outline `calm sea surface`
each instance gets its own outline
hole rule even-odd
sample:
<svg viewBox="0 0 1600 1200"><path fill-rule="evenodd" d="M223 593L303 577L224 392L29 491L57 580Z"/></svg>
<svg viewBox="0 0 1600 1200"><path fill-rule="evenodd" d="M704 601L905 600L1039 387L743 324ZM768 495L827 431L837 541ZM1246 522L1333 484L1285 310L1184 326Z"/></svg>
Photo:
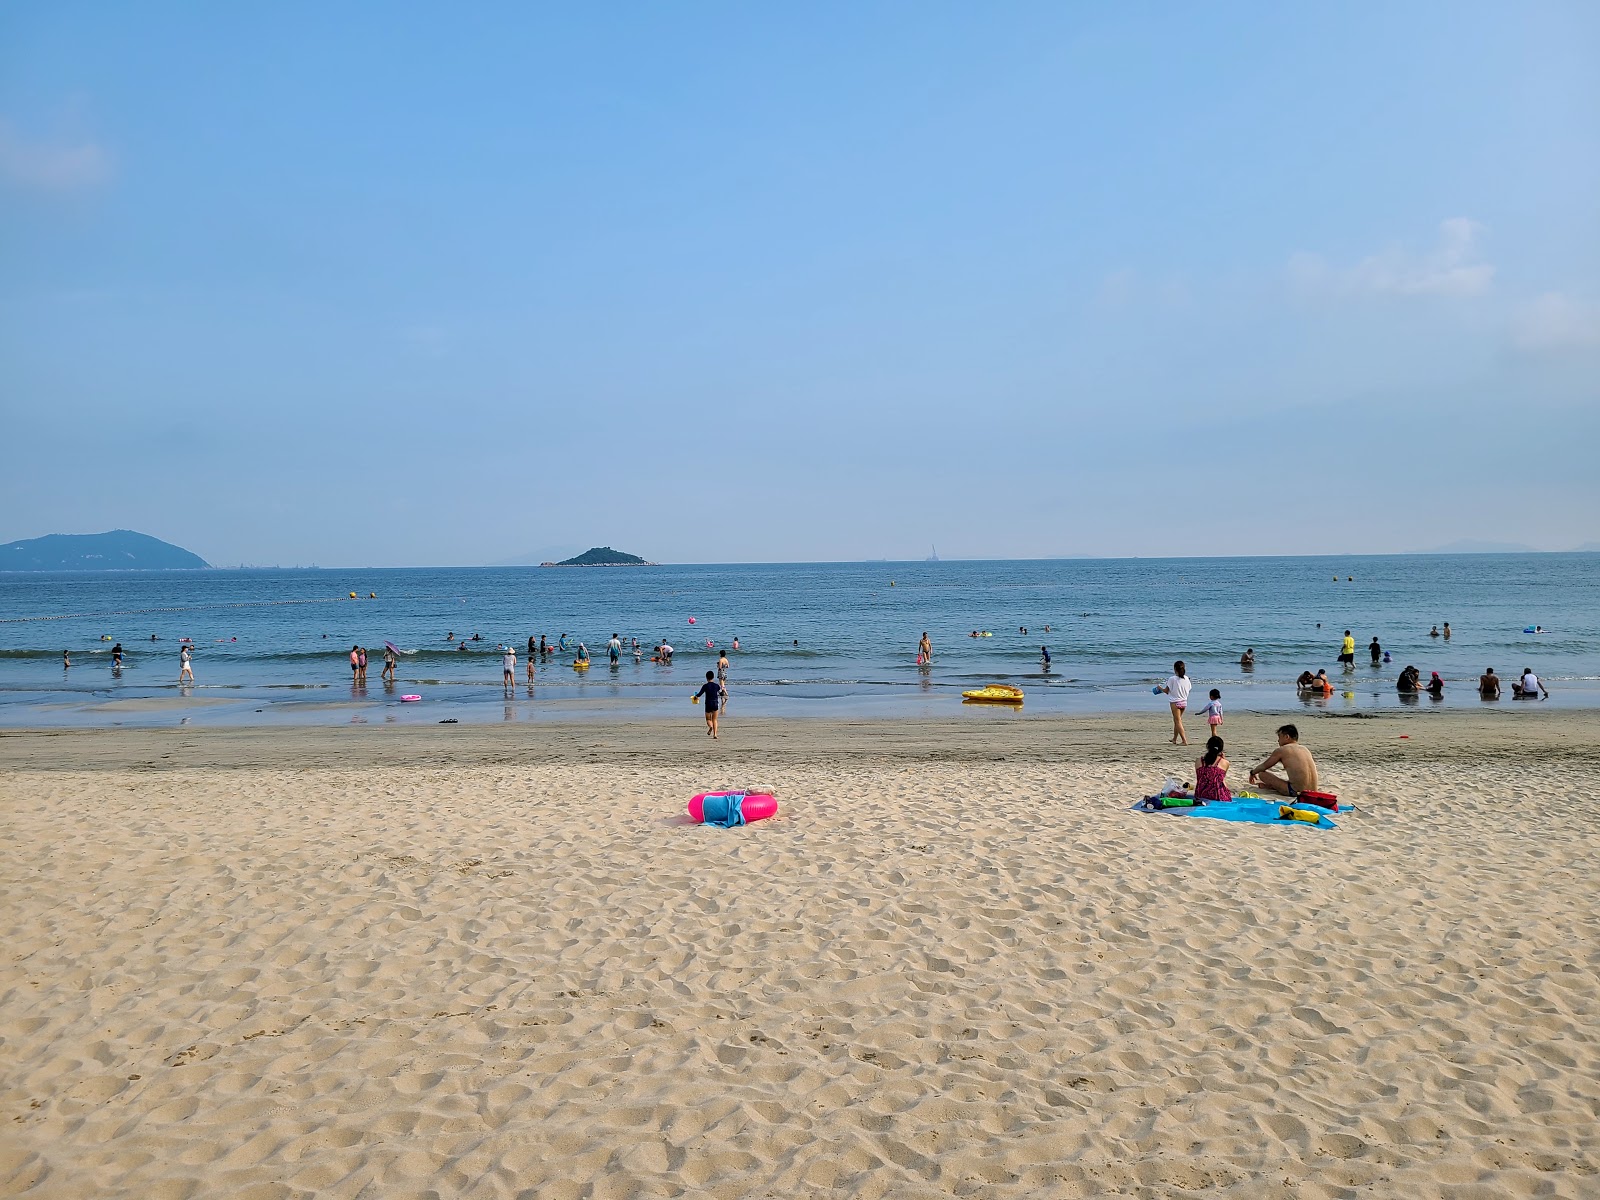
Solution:
<svg viewBox="0 0 1600 1200"><path fill-rule="evenodd" d="M736 636L729 715L899 716L960 712L960 690L998 681L1025 688L1027 713L1165 709L1150 689L1183 657L1199 694L1217 686L1229 711L1367 710L1399 707L1394 678L1408 662L1447 680L1443 707L1478 707L1475 678L1488 665L1507 677L1531 665L1552 687L1551 705L1600 706L1600 554L741 565L589 569L492 568L215 571L108 574L0 574L0 725L10 727L105 724L502 721L655 716L695 719L687 700L723 647ZM527 638L587 642L595 666L579 675L570 651L539 662L533 690L524 682ZM1328 701L1300 701L1291 682L1302 669L1326 668L1339 690ZM604 647L613 632L647 646L644 662L609 668ZM352 687L347 655L355 642L372 650L367 688ZM499 645L518 648L518 686L509 699L501 688ZM177 686L179 638L193 639L196 687ZM385 639L402 649L398 686L387 688L380 678ZM1346 674L1335 661L1346 626L1359 643L1357 669ZM677 650L670 667L650 663L648 648L665 637ZM1365 648L1375 634L1395 661L1374 669ZM932 667L917 668L917 641L925 629L935 645ZM1242 672L1237 659L1246 646L1256 650L1256 671ZM125 646L125 670L112 674L112 642ZM458 651L447 633L483 638ZM1040 645L1050 647L1052 670L1040 668ZM1449 621L1450 641L1427 635Z"/></svg>

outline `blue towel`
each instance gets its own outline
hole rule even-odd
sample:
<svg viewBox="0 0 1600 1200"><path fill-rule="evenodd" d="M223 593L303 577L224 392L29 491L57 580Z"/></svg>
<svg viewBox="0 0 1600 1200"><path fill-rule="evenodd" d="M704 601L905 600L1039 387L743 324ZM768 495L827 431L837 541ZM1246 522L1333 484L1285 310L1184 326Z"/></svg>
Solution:
<svg viewBox="0 0 1600 1200"><path fill-rule="evenodd" d="M1310 823L1283 819L1279 814L1280 807L1286 805L1308 811L1314 811L1313 806L1296 804L1285 797L1257 800L1241 799L1228 803L1209 804L1204 808L1185 810L1188 815L1240 822L1310 826ZM1337 828L1336 824L1326 816L1320 815L1315 827L1326 829Z"/></svg>
<svg viewBox="0 0 1600 1200"><path fill-rule="evenodd" d="M747 792L734 792L732 793L706 794L703 801L703 824L726 828L745 825L746 821L742 811L742 804Z"/></svg>
<svg viewBox="0 0 1600 1200"><path fill-rule="evenodd" d="M1203 806L1161 810L1152 810L1163 815L1218 819L1227 821L1335 829L1337 825L1327 815L1320 815L1315 827L1309 823L1284 819L1279 816L1280 806L1287 805L1314 812L1313 806L1295 803L1285 798L1275 797L1268 799L1236 799L1230 802L1209 802ZM1135 811L1146 811L1142 802L1133 806Z"/></svg>

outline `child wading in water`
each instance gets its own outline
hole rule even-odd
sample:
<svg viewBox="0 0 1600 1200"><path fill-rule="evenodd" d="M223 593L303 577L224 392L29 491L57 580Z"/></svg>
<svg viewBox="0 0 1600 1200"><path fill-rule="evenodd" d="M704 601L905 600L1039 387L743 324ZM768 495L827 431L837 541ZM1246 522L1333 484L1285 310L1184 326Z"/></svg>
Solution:
<svg viewBox="0 0 1600 1200"><path fill-rule="evenodd" d="M1225 742L1218 736L1211 736L1206 743L1206 753L1195 762L1196 779L1195 798L1208 801L1230 801L1232 797L1225 783L1225 776L1230 764L1223 752Z"/></svg>
<svg viewBox="0 0 1600 1200"><path fill-rule="evenodd" d="M706 681L692 699L697 700L704 696L705 702L705 714L708 736L719 739L718 724L718 715L722 694L722 687L715 681L715 672L707 670Z"/></svg>
<svg viewBox="0 0 1600 1200"><path fill-rule="evenodd" d="M1216 689L1210 689L1208 702L1203 708L1210 731L1214 735L1218 733L1223 723L1223 716L1220 691Z"/></svg>

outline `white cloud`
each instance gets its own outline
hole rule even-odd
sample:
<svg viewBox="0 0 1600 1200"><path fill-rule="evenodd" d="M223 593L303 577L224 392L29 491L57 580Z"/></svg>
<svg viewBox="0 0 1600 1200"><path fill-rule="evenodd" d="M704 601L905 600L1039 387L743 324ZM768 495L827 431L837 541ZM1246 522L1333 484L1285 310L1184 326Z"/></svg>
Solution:
<svg viewBox="0 0 1600 1200"><path fill-rule="evenodd" d="M1472 297L1489 292L1496 268L1482 260L1478 245L1485 227L1469 218L1455 217L1441 222L1436 246L1422 255L1397 245L1345 267L1330 264L1318 254L1300 253L1291 257L1288 266L1289 281L1296 291L1306 294Z"/></svg>
<svg viewBox="0 0 1600 1200"><path fill-rule="evenodd" d="M1511 330L1514 344L1522 349L1532 351L1558 350L1600 346L1600 305L1590 304L1561 292L1544 293L1520 305L1513 315Z"/></svg>
<svg viewBox="0 0 1600 1200"><path fill-rule="evenodd" d="M110 156L101 146L91 140L70 144L27 142L5 119L0 119L0 180L25 189L50 192L72 191L96 185L108 179L112 170Z"/></svg>

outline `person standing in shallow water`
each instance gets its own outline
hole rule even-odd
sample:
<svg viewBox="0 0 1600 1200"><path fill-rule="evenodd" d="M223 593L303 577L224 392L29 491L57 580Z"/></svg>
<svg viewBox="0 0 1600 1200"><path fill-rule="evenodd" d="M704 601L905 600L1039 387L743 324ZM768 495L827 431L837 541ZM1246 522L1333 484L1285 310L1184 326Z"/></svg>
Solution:
<svg viewBox="0 0 1600 1200"><path fill-rule="evenodd" d="M1181 659L1174 663L1174 672L1167 682L1157 690L1168 695L1174 730L1171 740L1172 744L1188 744L1182 721L1192 683L1186 674L1186 665Z"/></svg>

